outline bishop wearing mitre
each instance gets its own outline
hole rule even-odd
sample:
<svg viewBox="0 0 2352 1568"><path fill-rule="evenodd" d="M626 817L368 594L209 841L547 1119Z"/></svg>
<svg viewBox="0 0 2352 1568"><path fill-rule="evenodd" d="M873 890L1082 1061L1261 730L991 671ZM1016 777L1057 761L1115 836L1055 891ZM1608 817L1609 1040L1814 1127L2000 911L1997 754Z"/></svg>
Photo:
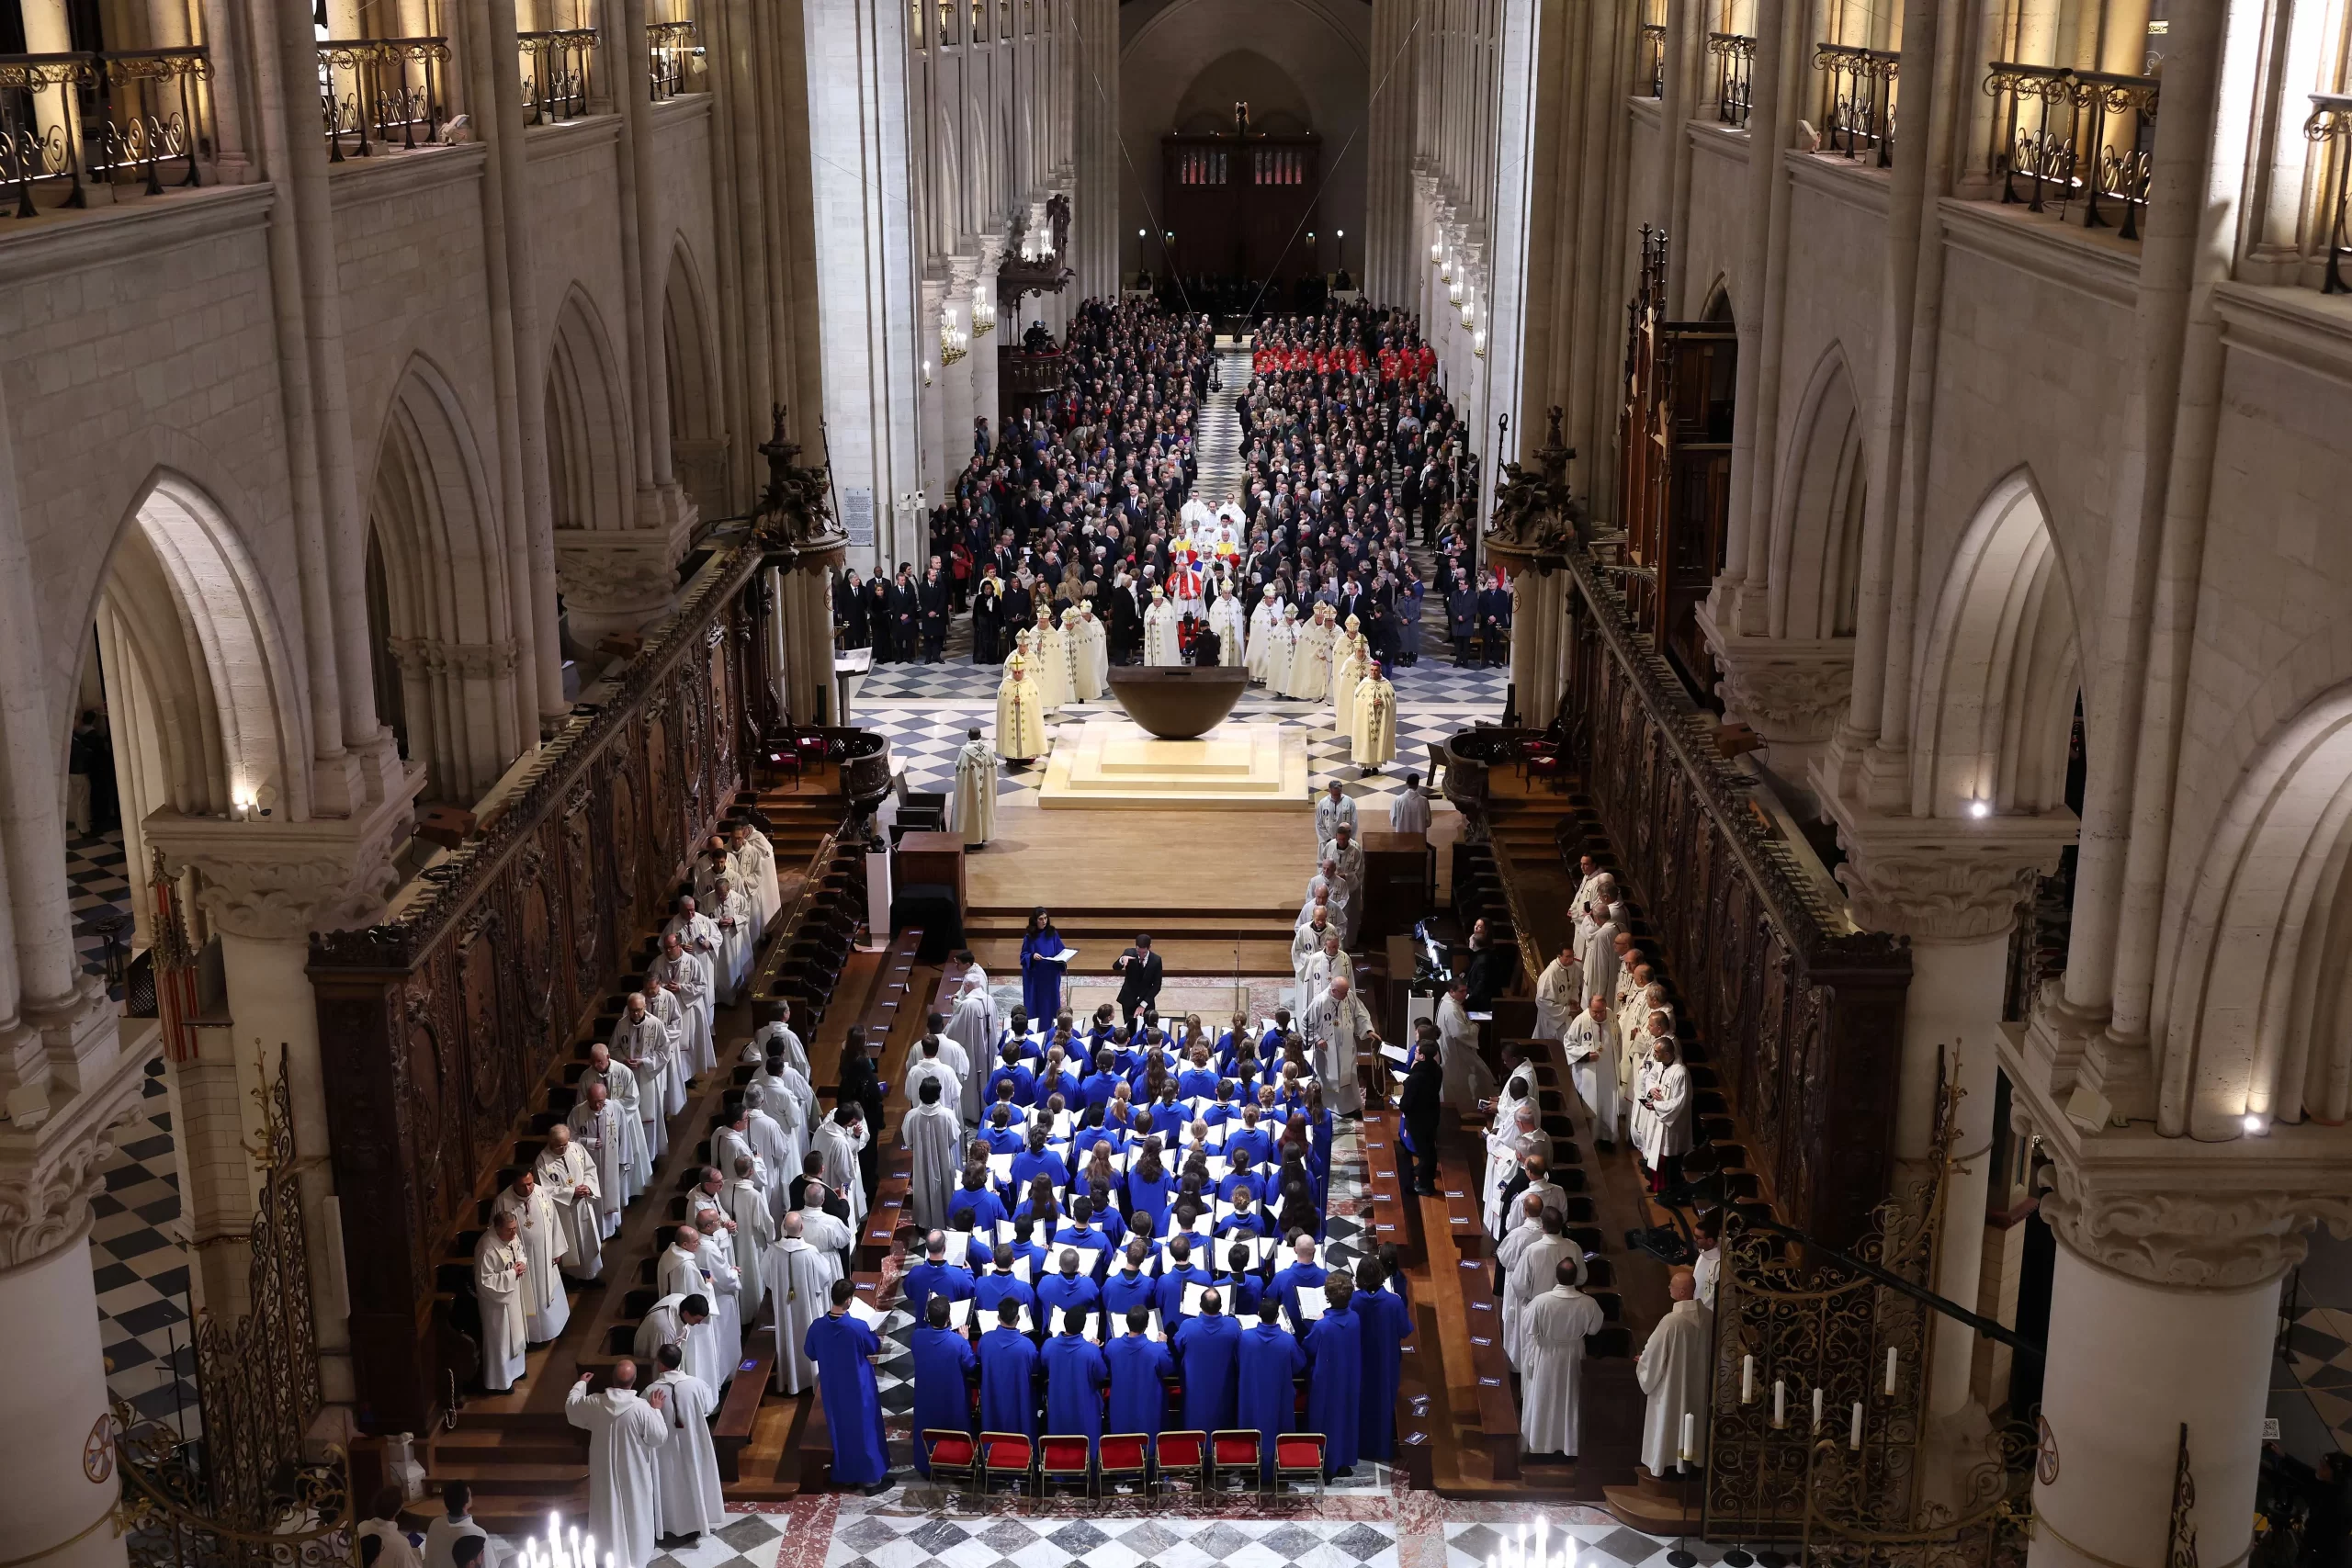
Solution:
<svg viewBox="0 0 2352 1568"><path fill-rule="evenodd" d="M1169 602L1162 587L1154 584L1150 592L1150 602L1144 614L1144 664L1153 666L1176 666L1183 663L1179 638L1179 615L1176 607Z"/></svg>
<svg viewBox="0 0 2352 1568"><path fill-rule="evenodd" d="M1396 702L1394 689L1376 662L1366 661L1369 672L1355 684L1351 731L1351 760L1366 774L1383 770L1396 754Z"/></svg>
<svg viewBox="0 0 2352 1568"><path fill-rule="evenodd" d="M1037 686L1029 675L1027 659L1017 649L1006 661L997 697L995 748L997 754L1011 761L1021 762L1035 760L1045 752L1046 741L1043 715Z"/></svg>

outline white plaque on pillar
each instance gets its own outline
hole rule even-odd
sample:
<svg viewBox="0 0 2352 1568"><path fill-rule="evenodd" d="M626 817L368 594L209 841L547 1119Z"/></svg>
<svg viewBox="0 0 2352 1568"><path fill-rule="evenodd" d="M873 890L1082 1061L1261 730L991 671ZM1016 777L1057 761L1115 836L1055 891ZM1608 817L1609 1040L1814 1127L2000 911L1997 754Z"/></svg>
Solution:
<svg viewBox="0 0 2352 1568"><path fill-rule="evenodd" d="M875 497L872 489L848 488L842 491L842 525L851 546L871 548L875 540Z"/></svg>

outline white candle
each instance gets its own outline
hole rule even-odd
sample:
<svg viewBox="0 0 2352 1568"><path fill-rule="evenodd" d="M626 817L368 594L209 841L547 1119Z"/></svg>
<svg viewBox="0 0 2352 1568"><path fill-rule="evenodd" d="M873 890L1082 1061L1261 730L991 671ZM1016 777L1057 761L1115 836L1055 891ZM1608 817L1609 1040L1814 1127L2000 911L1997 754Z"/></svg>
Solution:
<svg viewBox="0 0 2352 1568"><path fill-rule="evenodd" d="M1885 1394L1891 1398L1895 1394L1897 1376L1898 1352L1896 1348L1891 1347L1887 1349L1885 1381Z"/></svg>
<svg viewBox="0 0 2352 1568"><path fill-rule="evenodd" d="M1755 1396L1755 1378L1754 1359L1752 1354L1743 1355L1741 1404L1753 1403Z"/></svg>
<svg viewBox="0 0 2352 1568"><path fill-rule="evenodd" d="M1681 1468L1687 1469L1694 1455L1695 1413L1686 1410L1682 1416L1679 1458Z"/></svg>
<svg viewBox="0 0 2352 1568"><path fill-rule="evenodd" d="M1857 1400L1852 1406L1849 1445L1850 1450L1858 1451L1861 1446L1863 1430L1864 1410L1862 1402Z"/></svg>
<svg viewBox="0 0 2352 1568"><path fill-rule="evenodd" d="M1785 1427L1785 1380L1776 1379L1774 1388L1774 1405L1772 1425L1776 1429Z"/></svg>
<svg viewBox="0 0 2352 1568"><path fill-rule="evenodd" d="M1817 1385L1812 1392L1812 1421L1814 1428L1817 1430L1821 1425L1824 1418L1825 1400L1825 1391Z"/></svg>

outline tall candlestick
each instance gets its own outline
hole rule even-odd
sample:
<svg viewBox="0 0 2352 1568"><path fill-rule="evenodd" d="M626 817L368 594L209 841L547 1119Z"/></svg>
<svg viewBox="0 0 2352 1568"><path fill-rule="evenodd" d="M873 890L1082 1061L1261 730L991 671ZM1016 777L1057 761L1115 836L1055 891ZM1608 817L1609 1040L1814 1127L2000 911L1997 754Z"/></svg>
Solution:
<svg viewBox="0 0 2352 1568"><path fill-rule="evenodd" d="M1892 1399L1896 1391L1898 1352L1896 1348L1891 1347L1887 1348L1885 1381L1885 1394Z"/></svg>
<svg viewBox="0 0 2352 1568"><path fill-rule="evenodd" d="M1776 1379L1774 1386L1774 1405L1772 1425L1776 1429L1785 1427L1785 1397L1786 1388L1785 1380Z"/></svg>
<svg viewBox="0 0 2352 1568"><path fill-rule="evenodd" d="M1859 1451L1862 1442L1864 1413L1863 1403L1858 1400L1852 1405L1849 1442L1849 1449Z"/></svg>
<svg viewBox="0 0 2352 1568"><path fill-rule="evenodd" d="M1741 1404L1753 1403L1755 1396L1755 1370L1753 1354L1743 1355Z"/></svg>
<svg viewBox="0 0 2352 1568"><path fill-rule="evenodd" d="M1812 1392L1812 1421L1814 1428L1817 1430L1823 1422L1825 1405L1824 1402L1825 1391L1817 1385Z"/></svg>

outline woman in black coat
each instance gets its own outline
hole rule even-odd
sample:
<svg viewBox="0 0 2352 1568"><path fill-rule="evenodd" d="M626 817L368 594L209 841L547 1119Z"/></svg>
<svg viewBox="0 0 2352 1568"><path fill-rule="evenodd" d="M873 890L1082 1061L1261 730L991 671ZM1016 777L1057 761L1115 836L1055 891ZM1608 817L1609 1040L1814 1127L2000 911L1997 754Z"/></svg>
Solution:
<svg viewBox="0 0 2352 1568"><path fill-rule="evenodd" d="M1463 575L1457 574L1445 597L1449 635L1453 642L1456 665L1466 668L1470 663L1469 641L1476 630L1478 615L1478 596Z"/></svg>
<svg viewBox="0 0 2352 1568"><path fill-rule="evenodd" d="M878 574L867 582L863 597L866 626L873 650L873 663L879 664L893 661L895 658L889 591L888 581Z"/></svg>
<svg viewBox="0 0 2352 1568"><path fill-rule="evenodd" d="M877 1191L886 1087L867 1053L863 1026L852 1026L843 1044L837 1104L854 1103L859 1107L868 1139L860 1155L861 1179L869 1208Z"/></svg>

